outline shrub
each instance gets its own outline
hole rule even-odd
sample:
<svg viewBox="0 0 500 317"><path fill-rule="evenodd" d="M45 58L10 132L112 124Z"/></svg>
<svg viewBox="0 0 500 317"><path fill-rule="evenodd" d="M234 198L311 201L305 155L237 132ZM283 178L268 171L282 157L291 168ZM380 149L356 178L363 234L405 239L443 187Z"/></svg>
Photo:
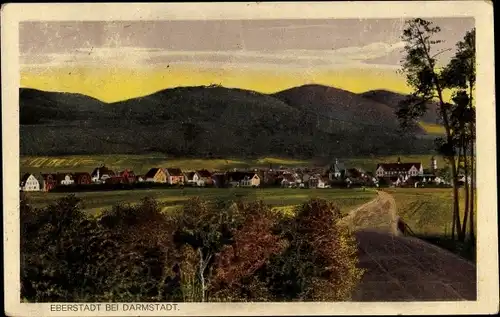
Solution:
<svg viewBox="0 0 500 317"><path fill-rule="evenodd" d="M21 296L30 301L38 302L43 301L145 301L174 300L178 298L178 277L172 269L173 265L169 259L169 245L166 236L172 236L166 230L168 222L163 220L156 205L151 201L145 201L135 208L116 207L113 211L105 213L105 217L99 221L86 219L80 207L80 201L73 196L68 196L41 210L33 210L24 202L21 207L22 223ZM141 219L140 214L146 216Z"/></svg>
<svg viewBox="0 0 500 317"><path fill-rule="evenodd" d="M43 209L33 209L25 197L21 194L21 298L30 302L51 301L69 302L110 301L144 302L153 301L184 301L188 302L221 301L346 300L360 278L361 272L356 266L356 245L349 233L334 224L341 216L338 207L321 200L312 200L298 208L296 217L282 217L261 202L247 203L222 200L209 202L196 198L189 201L181 210L165 215L155 200L146 197L139 205L118 205L104 212L99 219L87 219L81 208L81 201L73 195L61 199Z"/></svg>
<svg viewBox="0 0 500 317"><path fill-rule="evenodd" d="M218 255L216 259L214 276L211 288L211 296L214 300L233 301L250 301L269 300L270 296L265 285L255 274L268 260L274 254L280 253L284 249L285 245L279 236L273 234L272 229L275 224L277 219L276 214L272 213L269 207L261 203L239 204L240 211L245 217L242 226L235 231L233 237L233 243L224 247Z"/></svg>
<svg viewBox="0 0 500 317"><path fill-rule="evenodd" d="M346 229L336 225L341 216L340 211L336 206L329 202L322 200L313 199L301 206L298 211L296 218L283 222L280 229L281 235L289 241L289 247L282 253L274 256L262 273L271 292L277 300L340 301L349 299L352 292L362 276L362 270L357 268L357 247L354 239Z"/></svg>

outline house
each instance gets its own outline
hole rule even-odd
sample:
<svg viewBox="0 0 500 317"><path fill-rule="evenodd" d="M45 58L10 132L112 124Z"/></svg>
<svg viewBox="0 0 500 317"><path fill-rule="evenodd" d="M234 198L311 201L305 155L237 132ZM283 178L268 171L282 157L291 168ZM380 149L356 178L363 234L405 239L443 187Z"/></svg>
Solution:
<svg viewBox="0 0 500 317"><path fill-rule="evenodd" d="M40 189L44 191L49 191L56 187L57 183L55 176L55 174L40 174L39 181L40 185Z"/></svg>
<svg viewBox="0 0 500 317"><path fill-rule="evenodd" d="M197 186L201 186L212 185L212 175L208 170L202 169L204 170L200 170L196 171L196 181Z"/></svg>
<svg viewBox="0 0 500 317"><path fill-rule="evenodd" d="M333 165L332 164L330 168L328 171L329 178L330 180L339 179L343 177L346 169L343 163L339 163L338 159L335 159L335 161Z"/></svg>
<svg viewBox="0 0 500 317"><path fill-rule="evenodd" d="M80 185L86 185L91 184L92 180L91 181L91 176L89 173L83 172L72 173L73 179L75 184Z"/></svg>
<svg viewBox="0 0 500 317"><path fill-rule="evenodd" d="M120 171L119 173L119 177L121 177L121 182L127 184L131 184L136 182L137 178L135 174L132 170L126 169L124 171Z"/></svg>
<svg viewBox="0 0 500 317"><path fill-rule="evenodd" d="M33 174L27 173L22 176L20 184L20 190L25 191L39 191L40 189L40 182Z"/></svg>
<svg viewBox="0 0 500 317"><path fill-rule="evenodd" d="M91 174L91 179L93 183L102 183L108 178L115 176L114 172L103 165L103 166L95 168Z"/></svg>
<svg viewBox="0 0 500 317"><path fill-rule="evenodd" d="M405 181L402 177L403 176L391 176L389 177L383 177L379 178L379 182L380 186L384 186L395 187L401 186Z"/></svg>
<svg viewBox="0 0 500 317"><path fill-rule="evenodd" d="M298 186L296 179L292 174L284 174L283 176L282 174L281 186L284 187L291 188L289 187L294 187Z"/></svg>
<svg viewBox="0 0 500 317"><path fill-rule="evenodd" d="M167 176L163 168L152 168L145 174L144 179L145 182L164 183L167 183Z"/></svg>
<svg viewBox="0 0 500 317"><path fill-rule="evenodd" d="M167 177L167 182L172 185L175 184L184 184L184 175L181 169L177 168L166 168L165 171L165 173Z"/></svg>
<svg viewBox="0 0 500 317"><path fill-rule="evenodd" d="M74 182L73 175L69 173L57 173L55 177L55 179L57 183L57 185L61 185L66 186L74 184Z"/></svg>
<svg viewBox="0 0 500 317"><path fill-rule="evenodd" d="M310 188L324 188L328 187L324 177L319 174L314 174L316 175L312 175L308 180L309 189Z"/></svg>
<svg viewBox="0 0 500 317"><path fill-rule="evenodd" d="M398 157L398 163L379 163L375 173L377 177L389 177L402 175L405 176L418 176L423 175L424 171L423 172L423 167L421 163L401 163L401 161Z"/></svg>
<svg viewBox="0 0 500 317"><path fill-rule="evenodd" d="M186 184L195 186L197 183L197 175L195 178L196 173L195 171L191 171L189 172L185 172L184 175Z"/></svg>
<svg viewBox="0 0 500 317"><path fill-rule="evenodd" d="M225 187L227 184L227 177L226 173L218 172L214 173L213 173L211 178L212 180L213 185L220 188Z"/></svg>
<svg viewBox="0 0 500 317"><path fill-rule="evenodd" d="M234 187L258 187L260 186L260 182L261 180L259 176L256 172L228 172L226 176L227 176L227 180L230 185Z"/></svg>

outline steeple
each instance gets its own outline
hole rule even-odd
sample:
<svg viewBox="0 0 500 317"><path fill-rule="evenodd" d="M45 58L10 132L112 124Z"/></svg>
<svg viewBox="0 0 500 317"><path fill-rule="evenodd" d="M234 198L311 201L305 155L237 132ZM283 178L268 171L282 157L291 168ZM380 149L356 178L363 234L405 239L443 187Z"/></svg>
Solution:
<svg viewBox="0 0 500 317"><path fill-rule="evenodd" d="M433 172L437 170L437 161L433 155L431 158L431 165L430 167Z"/></svg>

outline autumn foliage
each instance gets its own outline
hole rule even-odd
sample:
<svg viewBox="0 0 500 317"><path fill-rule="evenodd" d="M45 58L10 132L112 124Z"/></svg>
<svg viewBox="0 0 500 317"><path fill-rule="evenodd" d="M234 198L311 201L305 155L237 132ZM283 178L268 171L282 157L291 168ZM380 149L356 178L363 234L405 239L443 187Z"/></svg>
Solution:
<svg viewBox="0 0 500 317"><path fill-rule="evenodd" d="M98 218L88 218L82 210L80 200L72 195L42 209L32 209L24 196L21 202L21 295L24 300L35 302L58 301L70 302L107 301L174 301L193 302L216 301L288 301L303 300L326 301L348 300L360 277L361 271L357 269L356 244L350 234L335 225L341 214L332 203L320 200L312 200L298 209L296 217L285 217L261 202L206 201L198 198L191 200L180 210L164 214L156 200L146 199L137 205L119 205L102 213Z"/></svg>

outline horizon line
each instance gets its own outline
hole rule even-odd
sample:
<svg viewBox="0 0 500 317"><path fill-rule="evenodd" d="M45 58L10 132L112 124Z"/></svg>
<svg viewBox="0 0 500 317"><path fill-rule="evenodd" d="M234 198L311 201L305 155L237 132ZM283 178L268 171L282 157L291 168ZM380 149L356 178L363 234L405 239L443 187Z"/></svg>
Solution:
<svg viewBox="0 0 500 317"><path fill-rule="evenodd" d="M285 91L292 89L297 88L308 86L318 86L337 89L359 95L369 92L374 91L383 91L405 95L405 93L400 92L390 89L385 88L375 89L371 89L358 93L345 89L333 86L315 83L313 82L295 86L291 86L285 89L281 89L273 92L261 92L257 90L250 89L237 87L233 87L221 85L222 84L213 83L209 85L181 85L172 87L168 87L157 90L153 92L142 95L138 95L134 97L121 99L113 101L105 101L100 98L84 93L73 91L51 90L42 89L26 86L20 85L18 90L25 89L29 89L38 91L42 92L55 93L62 93L80 95L95 99L105 104L110 104L141 98L147 97L164 91L169 90L180 88L220 88L241 90L245 91L254 92L264 95L273 95Z"/></svg>

